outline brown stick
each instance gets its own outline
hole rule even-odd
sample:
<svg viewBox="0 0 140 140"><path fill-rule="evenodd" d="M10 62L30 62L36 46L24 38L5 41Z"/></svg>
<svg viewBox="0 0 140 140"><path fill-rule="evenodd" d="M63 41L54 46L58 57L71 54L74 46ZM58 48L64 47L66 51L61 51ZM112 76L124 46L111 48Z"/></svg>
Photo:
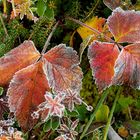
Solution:
<svg viewBox="0 0 140 140"><path fill-rule="evenodd" d="M52 30L47 39L44 46L42 51L41 54L44 54L45 53L47 48L49 45L51 39L56 29L59 24L59 21L57 21L57 22L52 29Z"/></svg>

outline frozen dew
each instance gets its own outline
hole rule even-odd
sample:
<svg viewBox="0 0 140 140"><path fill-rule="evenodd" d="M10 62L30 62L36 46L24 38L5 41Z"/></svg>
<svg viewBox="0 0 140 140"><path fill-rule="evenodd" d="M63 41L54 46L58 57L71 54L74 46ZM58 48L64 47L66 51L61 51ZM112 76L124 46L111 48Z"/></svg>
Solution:
<svg viewBox="0 0 140 140"><path fill-rule="evenodd" d="M33 119L38 119L39 117L39 115L38 111L34 111L31 115Z"/></svg>
<svg viewBox="0 0 140 140"><path fill-rule="evenodd" d="M66 94L63 102L68 109L68 110L72 112L73 111L76 104L80 105L82 103L82 99L81 99L79 91L74 91L68 90L68 93Z"/></svg>
<svg viewBox="0 0 140 140"><path fill-rule="evenodd" d="M46 101L41 103L38 107L38 110L37 111L32 113L32 117L35 118L39 118L39 113L41 116L41 112L43 114L44 112L48 110L48 113L42 118L48 118L50 116L57 116L61 118L63 115L65 108L65 107L62 103L62 102L64 98L63 95L65 94L55 94L57 93L52 94L51 92L46 92L45 96L44 94L45 98ZM43 120L45 119L42 120L44 121L47 119Z"/></svg>
<svg viewBox="0 0 140 140"><path fill-rule="evenodd" d="M63 124L60 125L60 129L57 130L58 133L60 133L60 136L55 139L56 140L62 140L60 139L57 138L63 138L63 137L66 139L61 139L63 140L67 139L65 140L75 140L75 139L78 134L77 130L76 132L75 130L78 125L79 121L78 119L74 121L71 121L69 118L68 120L68 124L61 123Z"/></svg>
<svg viewBox="0 0 140 140"><path fill-rule="evenodd" d="M62 135L61 135L56 138L54 139L57 140L68 140L67 137L68 136Z"/></svg>
<svg viewBox="0 0 140 140"><path fill-rule="evenodd" d="M12 136L15 130L13 127L8 127L8 132L10 136Z"/></svg>
<svg viewBox="0 0 140 140"><path fill-rule="evenodd" d="M89 111L92 111L93 109L93 107L89 105L87 105L83 100L83 104L87 107L85 108Z"/></svg>

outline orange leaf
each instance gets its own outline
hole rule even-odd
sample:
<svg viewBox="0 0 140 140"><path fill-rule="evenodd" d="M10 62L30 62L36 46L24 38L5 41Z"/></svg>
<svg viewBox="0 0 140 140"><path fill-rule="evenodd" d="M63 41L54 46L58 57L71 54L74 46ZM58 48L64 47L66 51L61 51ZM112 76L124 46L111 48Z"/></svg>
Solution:
<svg viewBox="0 0 140 140"><path fill-rule="evenodd" d="M85 24L86 24L91 27L96 29L97 30L101 32L103 31L103 26L105 23L105 19L103 18L93 17L93 18L85 22ZM97 34L96 34L92 31L89 29L85 27L79 27L77 30L77 31L80 35L82 39L85 39L89 36L95 34L94 40L97 39Z"/></svg>
<svg viewBox="0 0 140 140"><path fill-rule="evenodd" d="M0 136L0 140L12 140L14 139L9 136Z"/></svg>
<svg viewBox="0 0 140 140"><path fill-rule="evenodd" d="M128 130L124 127L119 127L118 132L118 133L121 137L126 138L129 134Z"/></svg>
<svg viewBox="0 0 140 140"><path fill-rule="evenodd" d="M139 43L137 44L133 44L129 45L124 48L123 49L119 55L117 61L116 59L115 69L115 73L112 84L119 84L117 85L125 84L134 88L140 89L140 45Z"/></svg>
<svg viewBox="0 0 140 140"><path fill-rule="evenodd" d="M1 58L0 59L0 86L4 86L8 84L12 78L15 73L16 72L21 69L24 68L29 65L33 63L39 59L40 55L40 54L36 49L33 42L31 41L24 41L24 43L23 43L16 48L7 53L6 55Z"/></svg>
<svg viewBox="0 0 140 140"><path fill-rule="evenodd" d="M10 110L11 112L15 112L15 115L19 123L23 130L29 130L34 126L37 121L37 120L32 118L31 115L33 112L37 110L37 106L41 103L45 101L44 95L45 93L45 91L49 91L50 90L46 76L44 72L43 63L44 62L40 61L27 67L17 72L14 76L11 82L8 90L9 102Z"/></svg>
<svg viewBox="0 0 140 140"><path fill-rule="evenodd" d="M24 3L30 1L28 0L13 0L15 5L23 4ZM8 0L8 1L12 3L12 0Z"/></svg>
<svg viewBox="0 0 140 140"><path fill-rule="evenodd" d="M114 10L112 15L108 18L108 22L109 28L112 33L114 36L116 42L123 42L136 43L140 43L140 12L137 12L133 10L134 11L127 10L129 11L125 11L120 8L116 8L118 9Z"/></svg>
<svg viewBox="0 0 140 140"><path fill-rule="evenodd" d="M111 80L114 74L114 65L117 58L119 54L118 46L112 43L100 42L94 41L90 46L88 50L88 56L90 60L90 64L93 74L93 75L95 78L96 83L98 87L99 91L101 91L107 87L111 84Z"/></svg>
<svg viewBox="0 0 140 140"><path fill-rule="evenodd" d="M76 89L79 90L81 86L82 74L82 72L79 66L78 67L79 62L77 53L72 48L68 47L67 48L64 44L60 44L49 51L44 55L45 65L45 71L48 78L49 83L50 87L51 87L57 91L66 91L67 89L76 90Z"/></svg>

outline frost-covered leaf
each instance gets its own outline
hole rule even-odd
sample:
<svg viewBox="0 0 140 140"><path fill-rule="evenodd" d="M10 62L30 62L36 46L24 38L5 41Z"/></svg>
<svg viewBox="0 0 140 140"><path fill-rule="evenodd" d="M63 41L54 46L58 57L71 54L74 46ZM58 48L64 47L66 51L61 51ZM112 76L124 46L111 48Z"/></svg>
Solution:
<svg viewBox="0 0 140 140"><path fill-rule="evenodd" d="M133 44L129 45L122 49L121 53L119 55L117 61L116 59L115 68L115 74L112 81L112 84L116 85L120 85L124 84L130 86L134 88L140 89L140 45L139 43L137 44Z"/></svg>
<svg viewBox="0 0 140 140"><path fill-rule="evenodd" d="M67 137L64 135L60 135L62 136L58 136L57 138L54 139L57 140L67 140Z"/></svg>
<svg viewBox="0 0 140 140"><path fill-rule="evenodd" d="M38 62L27 67L17 72L14 76L10 84L8 91L9 101L10 111L15 113L16 118L18 121L23 130L30 130L34 125L37 121L37 119L33 119L31 115L33 112L37 110L37 106L42 103L45 99L44 97L45 91L49 91L50 90L46 76L44 72L43 66L43 62L41 61Z"/></svg>
<svg viewBox="0 0 140 140"><path fill-rule="evenodd" d="M39 52L36 49L33 42L31 41L24 41L23 43L16 48L12 50L6 54L4 55L6 56L1 57L0 60L0 86L3 86L8 85L8 84L12 78L15 73L16 72L21 69L35 62L40 56Z"/></svg>
<svg viewBox="0 0 140 140"><path fill-rule="evenodd" d="M118 8L114 10L112 14L108 19L108 23L110 31L111 31L114 36L116 42L123 42L136 43L140 43L140 13L138 10L137 12L133 10L129 10L125 11L120 8Z"/></svg>
<svg viewBox="0 0 140 140"><path fill-rule="evenodd" d="M64 124L62 124L60 125L60 129L57 130L57 132L61 134L62 137L63 135L69 140L75 140L75 138L78 134L77 130L76 132L75 130L79 122L78 118L77 120L73 121L73 123L70 119L68 123L68 125Z"/></svg>
<svg viewBox="0 0 140 140"><path fill-rule="evenodd" d="M109 8L112 10L113 10L120 6L121 4L121 0L103 0L104 4Z"/></svg>
<svg viewBox="0 0 140 140"><path fill-rule="evenodd" d="M13 134L9 135L11 134L7 135L0 135L0 140L23 140L25 139L21 136L23 135L21 131L15 131L17 132L13 132Z"/></svg>
<svg viewBox="0 0 140 140"><path fill-rule="evenodd" d="M78 105L82 103L82 98L81 100L79 92L73 91L68 91L67 95L65 97L63 102L70 112L72 112L74 110L75 104L79 104Z"/></svg>
<svg viewBox="0 0 140 140"><path fill-rule="evenodd" d="M49 116L57 116L61 118L63 115L63 114L65 107L61 102L62 102L63 98L62 96L56 95L53 96L53 94L49 92L46 92L45 97L45 99L46 101L42 103L37 107L39 108L38 112L43 111L45 111L46 113L46 109L48 113L45 115L47 116L44 115L45 118L41 118L45 121L47 120Z"/></svg>
<svg viewBox="0 0 140 140"><path fill-rule="evenodd" d="M74 90L78 90L81 88L82 72L80 67L78 66L79 62L78 56L76 52L72 48L68 47L67 48L64 44L60 44L49 51L44 55L45 66L45 70L49 83L50 87L51 87L56 91L61 91L59 92L66 91L68 90L66 89Z"/></svg>
<svg viewBox="0 0 140 140"><path fill-rule="evenodd" d="M88 56L90 61L90 64L93 74L94 77L99 90L100 91L101 91L110 85L112 77L113 77L114 73L114 65L117 58L119 54L118 46L112 43L108 43L104 42L103 43L95 41L89 46L88 52Z"/></svg>

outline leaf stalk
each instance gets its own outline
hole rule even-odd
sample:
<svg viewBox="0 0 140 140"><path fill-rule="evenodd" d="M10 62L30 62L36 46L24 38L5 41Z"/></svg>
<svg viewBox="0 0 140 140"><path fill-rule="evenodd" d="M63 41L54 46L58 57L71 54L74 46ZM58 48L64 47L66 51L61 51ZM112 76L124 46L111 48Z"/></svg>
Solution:
<svg viewBox="0 0 140 140"><path fill-rule="evenodd" d="M109 117L106 125L104 133L104 137L103 140L106 140L107 138L107 136L111 122L115 108L120 94L122 90L121 89L123 88L119 88L116 95L113 105L111 109Z"/></svg>
<svg viewBox="0 0 140 140"><path fill-rule="evenodd" d="M89 29L94 32L94 33L98 35L102 34L102 33L94 28L93 28L82 22L71 17L66 17L66 19L68 19L77 23L80 24L80 25L85 27ZM112 43L115 43L115 41L108 37L104 35L103 35L106 40Z"/></svg>
<svg viewBox="0 0 140 140"><path fill-rule="evenodd" d="M57 21L53 28L52 29L52 30L47 39L44 46L42 51L41 54L43 54L47 51L46 50L50 43L50 41L56 29L59 24L60 21Z"/></svg>
<svg viewBox="0 0 140 140"><path fill-rule="evenodd" d="M84 137L89 127L93 121L96 114L98 110L101 106L106 98L109 92L108 90L106 91L104 91L101 97L101 98L98 103L93 113L90 118L90 119L87 124L83 132L80 137L80 140Z"/></svg>

